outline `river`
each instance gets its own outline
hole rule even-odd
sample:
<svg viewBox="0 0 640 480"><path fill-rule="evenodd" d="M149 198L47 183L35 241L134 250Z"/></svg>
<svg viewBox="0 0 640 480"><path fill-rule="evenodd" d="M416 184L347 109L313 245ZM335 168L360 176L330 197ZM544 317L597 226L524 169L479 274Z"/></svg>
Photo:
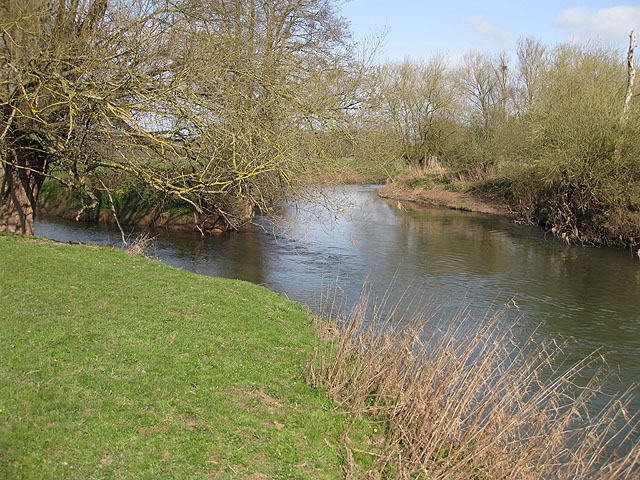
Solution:
<svg viewBox="0 0 640 480"><path fill-rule="evenodd" d="M381 296L393 281L393 297L405 292L410 297L426 295L434 302L444 302L452 312L464 303L476 318L481 318L487 309L509 303L512 307L509 314L518 316L532 330L542 323L542 333L555 337L572 338L568 351L571 359L577 360L600 348L619 378L608 387L611 391L622 390L640 381L640 261L625 250L567 246L537 227L518 225L506 218L437 208L430 208L379 199L374 185L329 188L323 195L325 206L303 201L285 205L275 229L269 220L258 216L254 225L243 232L203 238L193 234L159 234L151 253L166 264L206 275L240 279L264 285L293 299L317 308L322 289L336 283L347 310L359 296L364 282L369 279L375 293ZM36 234L56 240L119 244L119 232L95 225L40 218L35 224ZM640 410L640 399L636 398L632 407L634 411Z"/></svg>

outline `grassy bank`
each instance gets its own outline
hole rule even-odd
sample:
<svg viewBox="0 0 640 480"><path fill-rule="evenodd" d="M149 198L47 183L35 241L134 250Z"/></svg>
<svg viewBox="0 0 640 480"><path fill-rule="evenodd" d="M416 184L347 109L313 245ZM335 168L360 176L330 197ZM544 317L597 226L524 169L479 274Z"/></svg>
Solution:
<svg viewBox="0 0 640 480"><path fill-rule="evenodd" d="M320 184L381 184L405 171L407 167L402 160L369 160L365 161L361 159L347 156L332 158L320 158L308 163L304 172L303 183Z"/></svg>
<svg viewBox="0 0 640 480"><path fill-rule="evenodd" d="M0 235L0 354L4 360L0 365L0 478L94 479L121 478L266 478L477 479L597 478L614 480L636 478L640 464L637 412L628 413L631 391L612 400L600 413L589 412L589 404L599 393L603 378L581 379L598 355L570 367L549 371L562 355L562 346L552 340L539 343L535 334L520 346L515 325L497 312L476 323L462 310L453 318L440 318L438 305L421 304L405 317L397 307L387 310L366 292L350 314L334 323L315 324L304 308L267 289L249 283L200 276L114 249L56 243L35 239ZM610 447L626 444L627 451Z"/></svg>
<svg viewBox="0 0 640 480"><path fill-rule="evenodd" d="M105 248L66 245L0 235L0 357L0 477L5 478L307 478L338 478L344 473L338 446L344 423L324 394L304 384L304 368L313 347L313 325L303 308L262 287L243 282L204 277L164 266L159 262Z"/></svg>

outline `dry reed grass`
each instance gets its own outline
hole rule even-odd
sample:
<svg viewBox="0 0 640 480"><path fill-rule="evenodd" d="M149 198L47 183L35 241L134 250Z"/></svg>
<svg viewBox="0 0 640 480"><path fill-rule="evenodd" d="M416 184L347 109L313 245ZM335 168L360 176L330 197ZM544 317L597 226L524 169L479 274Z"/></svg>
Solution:
<svg viewBox="0 0 640 480"><path fill-rule="evenodd" d="M123 245L124 251L129 254L140 255L151 258L153 248L154 248L155 237L148 232L144 231L137 234L132 238L130 237L123 241Z"/></svg>
<svg viewBox="0 0 640 480"><path fill-rule="evenodd" d="M572 366L562 365L563 344L553 340L541 341L536 331L522 339L523 331L506 316L504 310L488 314L478 322L462 307L454 318L442 319L443 311L428 301L422 302L408 314L401 312L400 301L391 309L384 308L389 296L376 303L366 290L349 315L337 318L340 308L333 300L325 301L324 318L334 318L333 328L320 327L314 356L307 365L308 382L328 391L340 409L354 417L367 417L380 432L380 439L372 444L369 453L356 450L346 442L344 446L347 478L500 479L640 479L640 441L637 434L638 416L627 413L632 391L610 400L595 416L589 407L599 394L608 374L602 369L592 376L592 368L601 358L598 353ZM367 471L354 472L353 453L370 455L373 460Z"/></svg>

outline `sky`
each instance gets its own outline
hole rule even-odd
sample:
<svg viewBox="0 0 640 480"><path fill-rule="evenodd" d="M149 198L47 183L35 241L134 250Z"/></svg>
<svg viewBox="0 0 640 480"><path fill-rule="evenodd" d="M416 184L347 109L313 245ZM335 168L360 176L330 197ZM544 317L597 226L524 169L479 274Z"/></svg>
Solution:
<svg viewBox="0 0 640 480"><path fill-rule="evenodd" d="M563 0L495 1L444 0L432 1L408 0L350 0L341 7L341 14L349 20L354 38L359 41L367 37L379 35L382 30L387 30L380 59L398 61L408 58L415 60L426 60L435 55L441 55L453 62L469 50L493 52L504 51L512 54L517 38L533 36L548 46L567 41L590 42L612 46L622 52L628 51L630 31L635 28L640 43L640 1L598 1L594 0L572 1Z"/></svg>

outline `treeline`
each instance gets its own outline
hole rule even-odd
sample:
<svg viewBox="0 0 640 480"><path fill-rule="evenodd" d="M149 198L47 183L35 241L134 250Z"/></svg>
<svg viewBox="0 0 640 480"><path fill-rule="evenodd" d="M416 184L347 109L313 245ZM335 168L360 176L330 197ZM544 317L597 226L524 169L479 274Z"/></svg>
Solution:
<svg viewBox="0 0 640 480"><path fill-rule="evenodd" d="M367 158L373 149L379 156L400 157L412 165L440 164L454 177L483 182L501 191L523 220L542 223L566 240L585 243L637 245L640 240L640 98L630 87L632 78L625 59L615 50L592 45L563 44L549 48L531 37L518 41L515 59L503 53L494 55L470 52L453 65L438 57L425 62L408 61L383 65L371 71L367 99L359 109L351 136L350 154Z"/></svg>
<svg viewBox="0 0 640 480"><path fill-rule="evenodd" d="M629 86L627 64L617 51L595 46L566 44L550 48L529 37L518 42L515 58L471 52L454 64L438 56L424 62L376 63L375 47L354 44L336 0L18 0L0 3L0 229L31 234L44 180L52 179L79 194L78 215L97 206L117 212L119 198L140 205L190 209L202 229L239 227L259 208L266 211L300 182L309 181L308 168L324 158L366 162L397 160L420 165L439 163L454 177L491 182L500 187L523 219L544 223L565 238L581 242L635 244L640 236L640 102Z"/></svg>

